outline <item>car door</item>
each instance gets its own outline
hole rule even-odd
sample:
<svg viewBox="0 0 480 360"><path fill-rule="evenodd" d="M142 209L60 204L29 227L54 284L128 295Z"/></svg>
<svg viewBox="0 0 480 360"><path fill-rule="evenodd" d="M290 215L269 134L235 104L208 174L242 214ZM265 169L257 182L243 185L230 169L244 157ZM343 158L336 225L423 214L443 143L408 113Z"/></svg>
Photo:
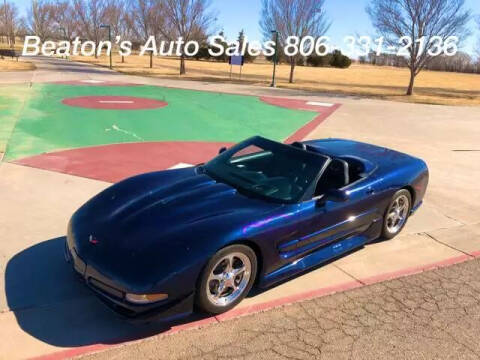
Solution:
<svg viewBox="0 0 480 360"><path fill-rule="evenodd" d="M379 220L377 209L372 199L374 192L369 181L363 181L348 186L348 179L346 179L346 185L342 187L342 182L334 183L333 181L331 190L337 190L337 197L328 197L328 194L320 194L316 193L313 198L305 202L305 209L301 226L300 236L296 242L296 254L303 255L312 251L349 238L359 237L356 243L362 245L368 238L365 233L373 223ZM323 189L325 193L330 189Z"/></svg>

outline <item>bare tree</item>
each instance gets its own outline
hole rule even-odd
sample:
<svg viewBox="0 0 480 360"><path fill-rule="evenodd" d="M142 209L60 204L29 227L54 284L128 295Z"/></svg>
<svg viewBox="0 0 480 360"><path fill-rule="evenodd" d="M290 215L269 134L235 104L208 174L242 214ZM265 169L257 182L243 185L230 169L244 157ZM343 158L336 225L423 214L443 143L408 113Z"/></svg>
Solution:
<svg viewBox="0 0 480 360"><path fill-rule="evenodd" d="M145 42L151 35L155 36L157 32L157 26L156 22L159 11L159 3L155 0L129 0L127 13L129 14L128 22L132 32L136 38L136 40Z"/></svg>
<svg viewBox="0 0 480 360"><path fill-rule="evenodd" d="M6 0L4 0L4 3L0 4L0 20L1 18L0 25L0 40L3 44L4 40L4 36L6 38L8 43L8 29L7 31L8 25L7 27L8 19L8 12Z"/></svg>
<svg viewBox="0 0 480 360"><path fill-rule="evenodd" d="M432 41L435 36L444 43L450 36L457 36L459 40L464 40L469 34L467 27L470 17L470 11L465 9L465 0L370 0L370 4L366 9L374 26L389 45L398 45L401 38L407 35L411 40L411 44L408 48L408 66L410 70L410 80L406 95L413 95L415 78L433 56L428 53L437 45L438 41ZM424 45L422 50L422 39L424 39Z"/></svg>
<svg viewBox="0 0 480 360"><path fill-rule="evenodd" d="M111 26L112 36L114 38L117 36L122 36L124 32L125 22L125 12L126 4L124 0L109 0L106 5L105 12L105 22Z"/></svg>
<svg viewBox="0 0 480 360"><path fill-rule="evenodd" d="M477 42L477 51L476 49L477 55L477 61L480 66L480 35ZM480 30L480 15L478 15L476 19L476 20L478 27L479 32Z"/></svg>
<svg viewBox="0 0 480 360"><path fill-rule="evenodd" d="M111 26L112 36L112 42L115 41L116 37L120 37L120 41L128 40L129 41L131 40L133 33L131 27L131 23L127 9L127 4L126 0L109 0L106 7L105 14L105 22ZM122 55L122 63L125 61Z"/></svg>
<svg viewBox="0 0 480 360"><path fill-rule="evenodd" d="M76 15L72 3L68 0L56 0L53 4L52 17L55 27L53 30L55 32L62 38L66 36L66 40L70 41L74 39L78 34L78 29L79 25L76 19ZM61 29L65 30L65 34Z"/></svg>
<svg viewBox="0 0 480 360"><path fill-rule="evenodd" d="M476 67L474 62L471 56L464 52L460 51L453 56L441 55L431 59L426 65L425 69L431 70L442 71L455 72L472 73L476 71Z"/></svg>
<svg viewBox="0 0 480 360"><path fill-rule="evenodd" d="M326 33L330 26L324 8L325 0L263 0L260 25L265 40L270 40L272 36L272 31L277 31L279 35L279 42L284 44L289 36L296 36L301 40L306 36L320 37ZM291 64L289 82L293 84L295 66L300 55L288 57Z"/></svg>
<svg viewBox="0 0 480 360"><path fill-rule="evenodd" d="M4 21L0 28L4 28L0 34L4 34L6 38L9 45L13 47L15 44L17 36L23 36L26 32L24 19L20 17L17 7L14 3L10 3L5 0L4 1L3 5L0 9L0 14L3 14Z"/></svg>
<svg viewBox="0 0 480 360"><path fill-rule="evenodd" d="M370 51L367 56L365 60L368 60L370 64L378 66L386 66L405 67L407 66L405 57L394 54L385 53L383 54L379 54L375 51Z"/></svg>
<svg viewBox="0 0 480 360"><path fill-rule="evenodd" d="M107 5L107 0L73 0L73 5L75 14L81 35L93 41L97 46L102 35L102 29L100 29L100 25L104 22ZM95 52L95 57L97 57L97 52Z"/></svg>
<svg viewBox="0 0 480 360"><path fill-rule="evenodd" d="M39 37L43 41L47 38L51 36L53 31L52 26L53 7L52 3L47 0L32 0L31 5L28 11L27 22L28 30L35 35Z"/></svg>
<svg viewBox="0 0 480 360"><path fill-rule="evenodd" d="M150 36L154 36L158 40L161 33L160 29L163 25L165 21L162 15L162 5L160 1L156 0L129 0L127 13L124 20L129 24L129 28L137 40L144 43L148 40ZM151 50L150 55L150 68L153 68L153 53Z"/></svg>
<svg viewBox="0 0 480 360"><path fill-rule="evenodd" d="M163 13L165 14L166 20L161 29L162 35L170 41L174 41L181 37L185 43L192 41L197 41L200 43L206 40L209 35L216 18L215 13L209 10L210 6L210 0L161 0ZM185 57L183 50L180 57L180 75L186 74Z"/></svg>
<svg viewBox="0 0 480 360"><path fill-rule="evenodd" d="M8 2L4 0L0 7L0 20L1 18L0 27L0 36L2 43L5 37L7 43L12 46L15 44L15 38L17 34L20 30L22 26L22 22L19 17L17 8L15 4Z"/></svg>

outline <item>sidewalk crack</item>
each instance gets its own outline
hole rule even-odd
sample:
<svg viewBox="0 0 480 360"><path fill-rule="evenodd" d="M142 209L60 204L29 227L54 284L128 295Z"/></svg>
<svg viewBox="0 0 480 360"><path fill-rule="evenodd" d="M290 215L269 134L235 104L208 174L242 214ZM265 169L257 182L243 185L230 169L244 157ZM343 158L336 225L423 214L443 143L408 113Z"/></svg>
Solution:
<svg viewBox="0 0 480 360"><path fill-rule="evenodd" d="M362 285L367 285L367 283L366 283L361 280L357 278L353 275L343 269L339 266L335 264L332 264L332 266L333 266L339 270L346 275L350 277L354 280Z"/></svg>
<svg viewBox="0 0 480 360"><path fill-rule="evenodd" d="M446 243L439 240L433 236L426 232L422 233L420 233L445 246L452 249L462 253L473 259L474 257L473 255L467 252L457 248L451 245Z"/></svg>

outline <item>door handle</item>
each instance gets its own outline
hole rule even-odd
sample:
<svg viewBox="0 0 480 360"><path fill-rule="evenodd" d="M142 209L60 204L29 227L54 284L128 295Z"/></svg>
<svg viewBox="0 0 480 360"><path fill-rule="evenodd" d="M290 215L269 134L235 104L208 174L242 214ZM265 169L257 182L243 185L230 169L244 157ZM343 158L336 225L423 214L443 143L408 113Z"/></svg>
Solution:
<svg viewBox="0 0 480 360"><path fill-rule="evenodd" d="M370 188L366 190L366 194L369 195L373 195L375 192L375 190L371 188Z"/></svg>

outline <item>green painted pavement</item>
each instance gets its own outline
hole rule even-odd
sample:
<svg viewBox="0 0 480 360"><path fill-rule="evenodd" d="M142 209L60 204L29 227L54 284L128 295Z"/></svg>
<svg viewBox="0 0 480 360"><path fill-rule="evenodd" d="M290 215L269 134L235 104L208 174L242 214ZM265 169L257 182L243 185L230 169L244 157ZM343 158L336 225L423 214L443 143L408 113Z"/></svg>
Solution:
<svg viewBox="0 0 480 360"><path fill-rule="evenodd" d="M256 97L166 88L151 86L123 86L119 87L89 86L78 86L54 84L33 84L34 91L25 104L7 147L6 160L12 160L56 150L118 143L152 141L210 141L237 142L253 135L259 135L278 140L283 140L314 118L318 113L281 108L265 104ZM168 107L149 110L103 110L72 107L60 103L65 98L84 96L103 96L130 96L152 98L168 102Z"/></svg>
<svg viewBox="0 0 480 360"><path fill-rule="evenodd" d="M24 85L14 85L0 86L0 153L5 152L8 140L11 135L17 120L21 112L24 103L27 97L33 90L26 84Z"/></svg>

